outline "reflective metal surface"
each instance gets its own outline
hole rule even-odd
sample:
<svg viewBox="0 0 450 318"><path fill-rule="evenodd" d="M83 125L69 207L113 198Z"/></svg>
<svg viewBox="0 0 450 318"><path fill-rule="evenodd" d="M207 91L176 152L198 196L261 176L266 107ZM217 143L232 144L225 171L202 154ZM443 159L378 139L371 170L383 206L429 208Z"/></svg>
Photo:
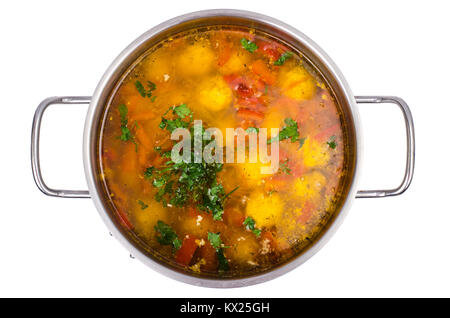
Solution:
<svg viewBox="0 0 450 318"><path fill-rule="evenodd" d="M358 104L370 104L389 103L397 105L401 109L405 122L407 147L406 152L406 165L404 177L400 185L394 189L384 190L361 190L356 193L356 198L375 198L400 195L408 189L412 181L414 171L415 159L415 137L413 119L409 107L403 99L393 96L356 96L355 99Z"/></svg>
<svg viewBox="0 0 450 318"><path fill-rule="evenodd" d="M41 103L36 112L32 135L32 167L36 183L41 191L48 195L63 197L91 197L100 215L111 233L133 256L160 273L177 280L198 286L223 288L247 286L270 280L286 273L302 264L312 256L330 239L344 219L355 197L379 197L399 194L406 190L411 181L414 167L414 133L411 115L408 107L401 99L393 97L358 97L358 103L369 103L392 102L400 106L404 114L407 125L408 159L405 177L401 185L394 190L356 191L359 174L359 163L361 159L361 133L357 108L355 99L347 83L338 68L322 49L302 33L288 25L270 17L246 11L234 10L208 10L183 15L162 23L143 34L126 48L112 63L100 81L91 100L85 123L83 149L84 167L89 191L67 190L56 190L48 188L43 181L39 166L39 131L42 114L48 105L56 103L60 104L77 102L89 103L89 97L48 99ZM98 149L97 139L103 112L111 92L124 74L148 48L171 35L192 28L213 25L232 25L250 27L272 35L298 50L320 71L332 89L341 108L345 120L349 143L349 155L350 159L345 200L341 203L340 210L330 221L320 237L307 249L294 259L270 271L247 277L227 279L215 279L192 275L169 266L148 254L137 244L128 239L124 231L109 212L99 180L99 173L97 165Z"/></svg>
<svg viewBox="0 0 450 318"><path fill-rule="evenodd" d="M67 190L53 189L47 186L42 176L40 166L40 149L39 145L40 137L40 130L42 117L48 106L55 104L89 104L92 97L85 96L75 97L67 96L65 97L50 97L41 102L37 109L36 109L33 121L31 139L31 155L32 171L35 182L38 188L46 195L51 196L69 198L90 198L89 191L85 190Z"/></svg>

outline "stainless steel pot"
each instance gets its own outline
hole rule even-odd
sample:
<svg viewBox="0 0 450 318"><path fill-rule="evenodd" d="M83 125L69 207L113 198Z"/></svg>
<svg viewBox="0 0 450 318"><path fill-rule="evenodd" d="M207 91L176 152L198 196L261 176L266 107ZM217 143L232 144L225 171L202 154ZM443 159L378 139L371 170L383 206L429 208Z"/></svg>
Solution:
<svg viewBox="0 0 450 318"><path fill-rule="evenodd" d="M239 287L260 283L277 277L299 266L317 252L330 238L340 225L347 213L354 198L376 198L399 195L407 189L411 182L413 174L415 146L413 120L408 106L401 98L389 96L354 96L340 71L330 58L311 40L293 27L270 17L246 11L230 10L208 10L188 14L174 18L159 25L146 32L129 45L111 64L100 81L92 97L53 97L45 99L38 107L34 117L31 140L31 157L33 176L38 187L45 195L67 198L92 198L99 213L112 235L116 237L134 257L161 273L177 280L195 285L209 287ZM308 249L291 261L270 271L248 277L228 279L215 279L193 276L177 269L171 268L143 252L141 248L125 236L122 229L107 209L98 179L96 139L102 113L112 89L128 67L149 47L172 34L188 29L201 26L225 24L251 27L271 34L297 48L311 63L317 67L332 88L341 107L346 121L350 144L353 153L346 198L342 205L321 235ZM359 178L361 155L361 132L357 108L360 103L376 104L381 103L390 103L399 106L403 114L406 126L407 157L404 178L397 188L386 190L367 190L357 191L356 185ZM45 183L41 174L39 159L39 140L41 120L44 112L48 106L54 104L90 104L85 123L83 150L85 173L89 190L62 190L49 188Z"/></svg>

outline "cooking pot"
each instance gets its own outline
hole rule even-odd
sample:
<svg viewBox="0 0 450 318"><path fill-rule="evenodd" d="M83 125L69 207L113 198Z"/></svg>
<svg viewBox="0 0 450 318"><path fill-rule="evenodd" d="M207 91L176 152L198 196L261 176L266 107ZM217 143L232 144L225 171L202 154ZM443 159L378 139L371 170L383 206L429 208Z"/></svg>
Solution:
<svg viewBox="0 0 450 318"><path fill-rule="evenodd" d="M41 102L35 113L32 129L31 144L31 157L33 176L38 187L45 195L67 198L91 198L104 222L113 236L117 238L134 257L161 273L177 280L196 285L210 287L238 287L260 283L277 277L299 266L317 252L330 238L340 225L348 211L354 198L376 198L399 195L407 189L413 178L415 145L413 121L408 105L399 97L387 96L354 96L340 71L327 54L305 35L288 25L270 17L247 11L231 10L208 10L183 15L165 22L151 29L132 42L111 64L100 81L92 97L50 97ZM313 244L299 255L288 262L269 271L247 277L215 279L192 275L163 263L142 250L136 243L129 240L107 207L100 184L97 162L98 153L97 137L102 114L112 90L125 72L146 50L162 40L174 34L189 29L213 25L229 25L250 27L270 34L296 48L320 71L332 89L341 108L346 123L345 128L349 138L351 160L345 197L339 209ZM407 157L404 178L398 187L387 190L357 190L361 158L361 131L357 108L357 104L368 104L389 103L399 106L403 114L406 126ZM88 190L63 190L49 188L45 183L41 174L39 156L39 141L41 121L44 112L51 104L89 104L89 109L85 120L83 147L83 158Z"/></svg>

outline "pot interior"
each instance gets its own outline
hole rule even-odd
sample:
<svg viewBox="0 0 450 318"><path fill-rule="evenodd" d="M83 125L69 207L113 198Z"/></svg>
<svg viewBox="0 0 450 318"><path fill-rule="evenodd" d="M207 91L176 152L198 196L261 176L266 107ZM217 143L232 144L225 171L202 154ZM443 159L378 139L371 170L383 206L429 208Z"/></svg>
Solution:
<svg viewBox="0 0 450 318"><path fill-rule="evenodd" d="M116 60L105 75L98 88L91 108L92 116L89 124L91 133L88 140L90 149L90 167L95 188L93 192L98 194L98 203L103 217L108 219L108 223L114 227L114 231L126 241L126 245L133 248L133 253L145 258L147 263L158 269L164 268L175 274L178 278L187 276L213 283L204 285L225 286L213 282L232 281L248 282L254 277L264 277L263 280L267 280L273 272L282 272L297 266L307 259L314 248L326 235L341 216L343 208L347 203L352 192L356 169L357 139L353 106L353 101L342 78L326 56L305 37L282 23L258 16L251 17L240 14L226 14L212 12L208 15L200 13L184 17L176 18L149 31L132 43ZM339 197L333 205L333 209L320 229L311 240L293 255L287 258L271 267L238 274L234 273L229 275L204 272L186 271L186 266L181 266L176 262L171 261L148 248L139 237L124 225L116 206L112 203L110 190L105 182L101 158L104 153L102 147L102 136L105 125L110 116L110 108L123 82L156 45L170 38L175 38L192 30L205 30L215 26L225 27L242 31L255 30L257 34L264 35L270 38L300 55L305 62L317 76L323 79L338 109L345 142L343 175L339 183ZM192 283L192 280L181 278L181 279Z"/></svg>

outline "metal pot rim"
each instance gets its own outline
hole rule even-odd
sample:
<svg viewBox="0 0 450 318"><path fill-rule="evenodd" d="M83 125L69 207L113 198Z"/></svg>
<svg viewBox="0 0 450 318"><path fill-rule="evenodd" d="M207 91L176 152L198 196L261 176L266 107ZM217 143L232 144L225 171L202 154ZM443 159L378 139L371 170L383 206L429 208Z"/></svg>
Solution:
<svg viewBox="0 0 450 318"><path fill-rule="evenodd" d="M113 62L108 68L99 83L92 98L86 118L83 141L83 157L85 173L90 195L101 217L111 233L136 258L163 275L189 284L206 287L226 288L248 286L264 282L280 276L301 265L320 250L328 241L336 231L347 214L356 195L356 184L359 176L361 155L361 131L355 99L344 77L330 57L314 42L298 30L280 21L265 15L247 11L222 9L200 11L187 14L171 19L156 26L143 34L130 44ZM326 64L344 94L352 113L356 138L355 147L355 165L353 179L346 198L340 211L324 234L305 252L288 262L270 271L248 277L231 279L216 279L197 277L176 271L153 260L136 248L119 230L109 216L101 199L102 194L99 190L94 174L94 167L96 154L92 143L97 133L96 129L94 129L95 113L100 104L100 98L113 75L128 56L147 40L152 37L170 27L188 21L208 17L225 17L236 17L271 25L273 27L279 29L300 41L320 58L322 63Z"/></svg>

